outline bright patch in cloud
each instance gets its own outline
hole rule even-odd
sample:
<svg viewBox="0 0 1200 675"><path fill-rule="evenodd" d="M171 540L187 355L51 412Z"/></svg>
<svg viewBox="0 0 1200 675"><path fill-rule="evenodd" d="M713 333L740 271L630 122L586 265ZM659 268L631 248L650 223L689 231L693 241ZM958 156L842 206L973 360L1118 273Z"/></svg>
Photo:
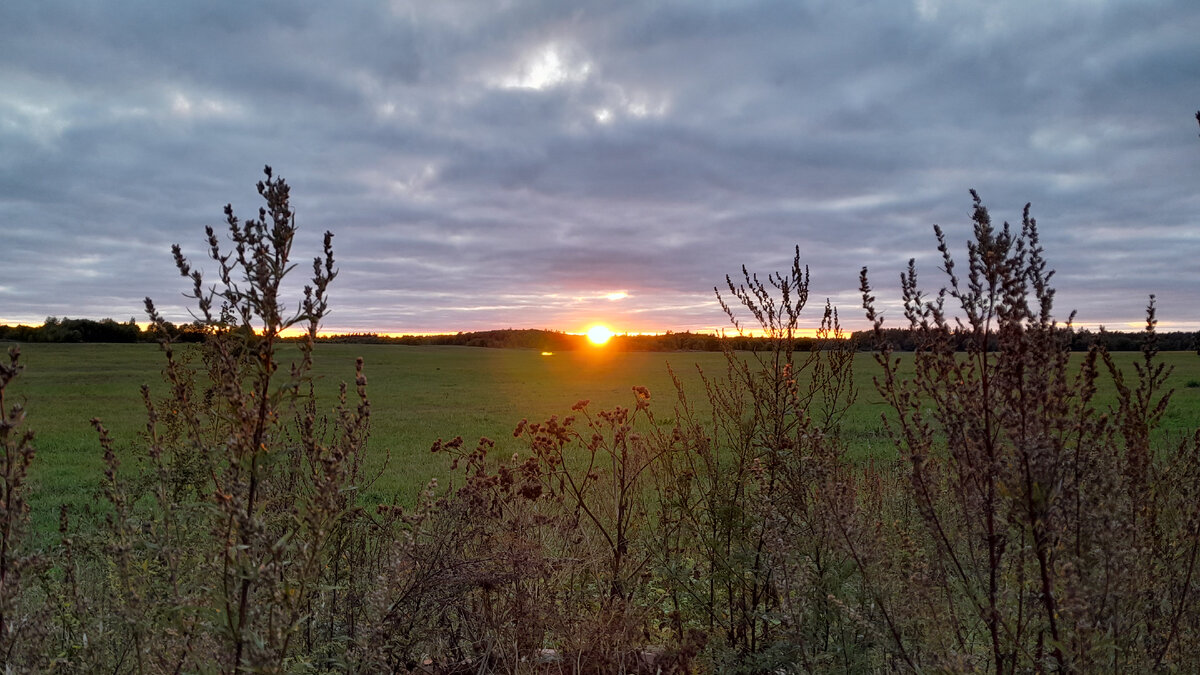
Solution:
<svg viewBox="0 0 1200 675"><path fill-rule="evenodd" d="M626 108L629 114L635 117L645 117L651 114L651 110L645 102L634 102L627 104ZM660 106L659 108L655 108L653 112L657 115L661 115L664 111Z"/></svg>
<svg viewBox="0 0 1200 675"><path fill-rule="evenodd" d="M428 199L426 189L438 179L438 170L433 164L427 163L408 175L382 179L389 192L394 195L422 199Z"/></svg>
<svg viewBox="0 0 1200 675"><path fill-rule="evenodd" d="M32 138L42 143L50 143L57 140L69 126L69 120L58 112L56 108L49 105L18 100L0 104L0 131L26 133Z"/></svg>
<svg viewBox="0 0 1200 675"><path fill-rule="evenodd" d="M605 298L611 301L621 300L629 297L628 293L622 290L606 294Z"/></svg>
<svg viewBox="0 0 1200 675"><path fill-rule="evenodd" d="M668 96L661 92L650 93L642 92L631 94L621 85L607 85L606 105L592 110L592 115L596 122L603 125L614 123L620 118L642 119L647 118L662 118L667 114L670 108Z"/></svg>
<svg viewBox="0 0 1200 675"><path fill-rule="evenodd" d="M504 78L500 83L504 88L542 90L555 87L567 82L580 82L586 80L591 71L591 63L586 61L581 64L573 66L566 61L556 45L550 44L538 51L521 66L518 73Z"/></svg>
<svg viewBox="0 0 1200 675"><path fill-rule="evenodd" d="M177 92L172 96L170 109L173 114L180 117L190 117L203 118L229 116L238 113L238 106L211 98L199 98L189 97L181 92Z"/></svg>
<svg viewBox="0 0 1200 675"><path fill-rule="evenodd" d="M923 21L935 21L939 12L939 3L934 0L915 0L914 5L918 15Z"/></svg>

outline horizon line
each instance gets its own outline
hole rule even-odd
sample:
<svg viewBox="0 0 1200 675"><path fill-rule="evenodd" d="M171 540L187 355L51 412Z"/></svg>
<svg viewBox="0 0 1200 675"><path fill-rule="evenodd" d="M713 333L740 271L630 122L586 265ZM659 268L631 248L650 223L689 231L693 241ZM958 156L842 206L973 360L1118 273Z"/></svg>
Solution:
<svg viewBox="0 0 1200 675"><path fill-rule="evenodd" d="M575 336L586 336L588 328L569 330L540 327L513 327L446 330L425 330L403 331L380 329L359 329L340 326L319 328L317 336L321 338L356 335L372 335L388 338L449 336L460 334L505 331L540 331ZM661 336L684 333L688 334L715 337L763 337L768 333L760 328L738 330L732 327L667 328L647 330L624 330L605 324L611 329L614 337ZM1075 323L1071 326L1076 330L1139 333L1145 331L1145 320L1108 323L1102 322ZM1200 332L1200 323L1159 321L1156 326L1157 332ZM0 317L0 326L26 326L32 328L39 328L45 325L45 320L31 321L12 320ZM798 338L817 338L820 329L816 327L796 327L793 334ZM87 317L51 316L47 318L99 321L112 320L120 324L128 324L129 320L121 321L108 317L98 319ZM867 325L862 327L842 327L842 333L846 335L870 331L872 326ZM281 336L289 338L302 336L305 331L297 326L281 332ZM144 332L151 326L150 322L134 320L139 329ZM907 325L885 325L885 329L906 329ZM176 325L186 325L192 322L170 322ZM588 326L604 323L596 320Z"/></svg>

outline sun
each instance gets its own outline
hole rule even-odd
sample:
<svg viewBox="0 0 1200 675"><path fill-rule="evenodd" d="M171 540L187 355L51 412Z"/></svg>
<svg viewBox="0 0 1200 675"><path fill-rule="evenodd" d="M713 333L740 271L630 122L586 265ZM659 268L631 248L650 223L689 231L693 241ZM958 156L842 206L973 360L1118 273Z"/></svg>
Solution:
<svg viewBox="0 0 1200 675"><path fill-rule="evenodd" d="M590 326L586 333L588 340L595 345L603 345L609 341L614 335L613 331L606 326L601 324Z"/></svg>

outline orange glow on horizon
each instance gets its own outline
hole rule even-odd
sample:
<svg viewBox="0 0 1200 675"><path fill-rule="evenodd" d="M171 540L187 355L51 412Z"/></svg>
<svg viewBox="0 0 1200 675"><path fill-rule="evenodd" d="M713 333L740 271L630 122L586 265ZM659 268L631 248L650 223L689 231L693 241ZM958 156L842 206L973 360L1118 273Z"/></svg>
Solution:
<svg viewBox="0 0 1200 675"><path fill-rule="evenodd" d="M602 324L597 324L588 328L586 335L589 341L594 345L601 346L605 344L614 336L614 332L609 328Z"/></svg>
<svg viewBox="0 0 1200 675"><path fill-rule="evenodd" d="M329 328L321 327L318 331L318 337L328 337L361 334L390 338L453 335L460 332L477 332L473 330L410 331L376 330L358 328L336 327ZM655 329L624 330L619 334L630 336L658 336L673 333L690 333L694 335L705 335L731 337L739 337L739 332L728 328L700 327L702 328L673 329L669 328ZM593 344L602 345L618 334L605 325L597 323L582 331L558 331L576 335L585 335ZM287 338L298 338L307 333L307 325L295 325L281 332L279 336ZM818 338L818 330L814 328L798 328L793 332L796 338ZM43 325L43 321L25 321L0 319L0 325L26 325L37 328ZM767 335L760 329L744 330L741 335L747 337L763 337ZM135 321L141 331L147 331L153 327L149 321ZM849 338L850 329L847 329L842 337ZM261 327L255 327L255 334L261 334ZM1131 331L1136 325L1129 322ZM1125 330L1124 325L1118 330ZM1144 323L1137 326L1144 327Z"/></svg>
<svg viewBox="0 0 1200 675"><path fill-rule="evenodd" d="M675 333L690 333L696 335L707 335L730 338L741 336L755 338L767 337L766 332L760 329L747 329L738 334L737 330L706 327L680 330L674 329L642 330L621 331L620 335L637 336L657 336ZM322 337L353 334L371 334L388 338L411 337L426 337L446 335L453 335L459 332L473 332L456 330L442 331L381 331L357 329L321 328L317 334ZM585 335L592 344L603 345L618 334L606 325L597 323L580 332L564 331L570 334ZM793 333L795 338L816 338L821 337L817 328L796 328ZM298 337L303 335L306 331L297 327L293 327L284 333L289 337ZM851 330L845 329L841 338L849 339ZM834 339L833 335L826 335L826 339Z"/></svg>
<svg viewBox="0 0 1200 675"><path fill-rule="evenodd" d="M740 331L725 329L727 330L720 330L698 331L712 334L721 335L725 337L745 337L758 338L771 337L768 333L761 329L751 329ZM819 328L795 328L792 333L793 337L798 339L805 338L839 339L831 333L822 336ZM844 329L840 339L849 339L851 331L850 329Z"/></svg>

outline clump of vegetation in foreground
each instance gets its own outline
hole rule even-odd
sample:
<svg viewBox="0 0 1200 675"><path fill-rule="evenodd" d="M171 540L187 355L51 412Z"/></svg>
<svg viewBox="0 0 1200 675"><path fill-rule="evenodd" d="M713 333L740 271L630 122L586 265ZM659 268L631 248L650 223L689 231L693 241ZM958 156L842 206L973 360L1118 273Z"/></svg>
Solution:
<svg viewBox="0 0 1200 675"><path fill-rule="evenodd" d="M362 454L372 416L361 361L333 411L318 411L311 378L312 346L335 272L329 234L296 310L280 296L295 229L286 184L267 171L258 218L242 222L226 207L230 251L211 228L206 236L217 279L208 281L174 250L207 337L195 359L164 343L166 393L143 388L146 422L141 463L122 467L100 420L94 421L105 460L98 513L62 512L59 544L31 552L24 533L31 447L20 407L6 405L0 432L0 657L8 669L68 672L863 672L887 670L1013 673L1031 671L1133 672L1200 669L1200 614L1196 610L1200 472L1200 436L1166 449L1148 441L1166 406L1165 369L1157 362L1152 301L1136 376L1128 379L1097 346L1076 370L1068 359L1072 331L1052 318L1053 289L1028 209L1020 228L995 227L976 196L973 238L962 274L938 230L947 286L929 296L910 265L901 287L908 330L917 347L911 372L900 368L864 269L863 302L875 330L880 392L892 409L887 428L901 459L894 466L849 462L838 432L852 400L853 343L842 338L835 309L825 306L821 344L799 351L793 336L809 295L808 273L797 257L790 271L762 280L747 272L719 299L735 325L746 319L767 333L770 349L728 359L723 373L702 375L705 405L689 400L678 376L669 425L657 425L650 391L634 386L629 406L597 411L581 400L567 417L521 422L514 433L527 449L508 458L493 457L491 439L439 441L432 450L452 463L455 478L447 485L430 484L415 509L366 502ZM297 359L282 363L278 334L297 324L308 330ZM1100 377L1114 378L1119 403L1103 410L1092 400ZM0 394L19 372L16 350L0 372ZM167 328L148 300L149 314L163 333Z"/></svg>

